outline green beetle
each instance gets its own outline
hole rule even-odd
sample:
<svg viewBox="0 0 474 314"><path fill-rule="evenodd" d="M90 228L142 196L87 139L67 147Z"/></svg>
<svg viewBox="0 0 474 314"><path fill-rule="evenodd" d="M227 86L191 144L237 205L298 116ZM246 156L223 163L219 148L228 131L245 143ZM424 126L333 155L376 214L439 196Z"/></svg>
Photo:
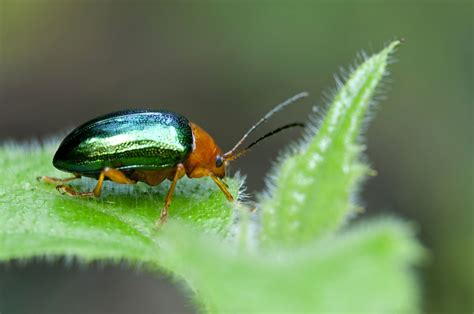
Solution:
<svg viewBox="0 0 474 314"><path fill-rule="evenodd" d="M152 186L160 184L163 180L168 179L172 181L158 222L162 223L167 219L168 211L177 181L185 175L191 178L211 177L226 196L229 201L233 201L233 197L222 180L229 161L234 160L262 140L285 129L296 126L303 126L303 123L293 123L285 125L263 136L238 153L237 150L248 136L273 114L299 99L307 96L307 93L300 93L277 106L255 124L230 151L224 154L209 134L200 127L180 114L164 110L131 110L119 111L96 118L79 126L64 138L53 159L53 165L60 170L74 174L73 177L62 179L45 176L38 177L38 180L59 184L56 188L61 192L71 196L90 196L99 197L105 179L121 184L134 184L140 181ZM82 176L98 179L97 185L92 192L79 192L64 184Z"/></svg>

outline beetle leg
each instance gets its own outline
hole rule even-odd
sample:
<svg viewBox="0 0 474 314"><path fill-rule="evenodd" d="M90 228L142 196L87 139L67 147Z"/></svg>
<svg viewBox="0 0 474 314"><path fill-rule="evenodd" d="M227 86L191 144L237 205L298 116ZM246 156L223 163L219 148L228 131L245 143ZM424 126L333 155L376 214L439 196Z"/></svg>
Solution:
<svg viewBox="0 0 474 314"><path fill-rule="evenodd" d="M76 196L93 197L95 193L91 192L81 192L77 191L71 187L64 185L57 185L56 188L60 193L69 195L70 196Z"/></svg>
<svg viewBox="0 0 474 314"><path fill-rule="evenodd" d="M234 199L232 195L228 190L228 185L219 178L212 174L209 174L209 175L219 187L221 190L225 195L230 202L234 202ZM247 208L241 204L237 202L233 203L240 208ZM249 210L251 213L255 212L257 208L255 207L254 207Z"/></svg>
<svg viewBox="0 0 474 314"><path fill-rule="evenodd" d="M52 177L46 176L38 176L36 179L39 181L43 181L49 183L64 183L77 179L81 178L82 177L78 174L74 174L76 175L74 177L64 178L63 179L59 178Z"/></svg>
<svg viewBox="0 0 474 314"><path fill-rule="evenodd" d="M226 197L229 201L233 201L234 199L232 195L228 190L227 188L228 186L222 181L217 177L211 173L209 175L214 181L225 195Z"/></svg>
<svg viewBox="0 0 474 314"><path fill-rule="evenodd" d="M96 185L92 192L79 192L68 186L64 185L58 185L56 188L57 190L70 196L91 196L100 197L101 191L105 177L109 178L113 182L121 184L134 184L137 182L126 177L124 173L118 170L112 168L106 167L100 174Z"/></svg>
<svg viewBox="0 0 474 314"><path fill-rule="evenodd" d="M135 181L130 179L122 172L118 170L108 167L107 167L100 173L97 184L92 193L93 193L94 196L98 197L100 196L102 187L105 177L109 178L111 181L116 183L123 184L134 184L137 182Z"/></svg>
<svg viewBox="0 0 474 314"><path fill-rule="evenodd" d="M183 164L178 164L174 175L173 180L166 197L164 207L161 212L159 221L158 222L159 225L163 224L166 221L168 213L168 209L171 203L172 198L177 182L185 173L185 169Z"/></svg>

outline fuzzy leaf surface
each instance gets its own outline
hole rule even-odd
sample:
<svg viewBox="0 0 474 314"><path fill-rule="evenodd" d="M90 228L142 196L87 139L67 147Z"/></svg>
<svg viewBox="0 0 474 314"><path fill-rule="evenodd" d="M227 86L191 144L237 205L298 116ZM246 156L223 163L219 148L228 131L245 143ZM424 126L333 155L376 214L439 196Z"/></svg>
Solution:
<svg viewBox="0 0 474 314"><path fill-rule="evenodd" d="M318 129L314 127L297 151L280 162L270 180L270 192L262 197L262 240L266 243L299 243L313 239L335 230L355 211L356 206L351 202L358 185L370 169L359 159L363 147L358 140L371 102L377 87L386 73L386 68L391 54L400 43L396 40L380 52L368 58L350 74L345 84L339 88Z"/></svg>
<svg viewBox="0 0 474 314"><path fill-rule="evenodd" d="M103 196L99 199L76 198L60 195L52 185L35 182L38 175L67 176L51 167L51 159L56 145L33 146L4 145L0 147L0 225L0 261L38 256L75 256L84 261L96 260L121 261L167 270L186 282L195 294L196 303L205 311L214 313L241 312L251 313L296 312L327 313L414 313L418 311L419 296L412 268L422 257L422 249L413 237L412 229L402 222L392 219L377 219L357 224L345 230L337 230L354 208L350 201L358 184L369 168L360 161L361 146L358 140L370 101L386 70L388 58L399 42L395 42L361 64L338 91L318 131L307 135L306 141L297 152L284 159L275 171L272 193L263 198L261 225L254 225L249 212L239 211L238 223L234 224L234 209L210 179L179 180L168 222L162 229L154 227L170 183L151 188L143 184L130 186L105 183ZM91 191L95 180L81 179L71 184L78 189ZM233 195L237 195L243 181L237 177L226 180Z"/></svg>
<svg viewBox="0 0 474 314"><path fill-rule="evenodd" d="M415 280L412 273L411 266L419 261L421 249L412 236L412 231L407 225L393 219L379 219L359 224L342 233L299 248L261 252L237 251L232 244L211 236L202 236L182 226L173 226L165 236L166 241L162 248L167 258L166 263L174 272L182 275L186 280L199 294L199 299L204 305L205 312L218 313L411 313L417 312L419 298Z"/></svg>
<svg viewBox="0 0 474 314"><path fill-rule="evenodd" d="M77 198L61 195L53 185L35 181L36 176L43 175L66 177L71 175L54 169L51 163L55 145L49 145L45 148L9 145L0 146L0 166L3 172L0 181L0 260L48 255L76 255L86 260L98 259L119 260L123 259L144 263L150 262L155 263L160 261L160 230L155 224L164 202L169 183L164 183L157 187L150 187L144 184L130 185L120 185L109 182L105 182L102 196L98 199L88 198ZM184 178L179 181L170 210L169 221L177 220L198 226L207 232L214 232L225 235L228 231L232 218L232 207L217 187L209 178L192 180ZM96 180L83 178L70 183L78 189L85 191L93 190ZM235 196L241 183L238 179L229 179L231 191Z"/></svg>

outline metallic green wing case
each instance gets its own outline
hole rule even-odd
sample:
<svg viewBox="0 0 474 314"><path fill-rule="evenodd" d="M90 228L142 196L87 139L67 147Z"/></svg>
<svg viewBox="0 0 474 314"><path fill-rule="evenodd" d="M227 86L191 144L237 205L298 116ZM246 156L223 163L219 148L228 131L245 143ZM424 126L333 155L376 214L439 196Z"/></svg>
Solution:
<svg viewBox="0 0 474 314"><path fill-rule="evenodd" d="M73 130L61 143L53 159L53 165L60 170L87 175L99 173L104 167L111 167L118 170L137 169L156 170L170 168L185 160L193 148L193 135L188 119L178 114L163 110L126 110L105 115L92 120Z"/></svg>

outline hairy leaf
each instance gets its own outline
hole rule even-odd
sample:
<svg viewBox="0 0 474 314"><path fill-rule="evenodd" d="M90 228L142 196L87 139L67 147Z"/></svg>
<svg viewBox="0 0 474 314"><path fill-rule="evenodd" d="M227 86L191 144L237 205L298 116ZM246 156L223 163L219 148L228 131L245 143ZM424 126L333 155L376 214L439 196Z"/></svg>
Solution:
<svg viewBox="0 0 474 314"><path fill-rule="evenodd" d="M103 194L99 199L87 198L74 198L59 194L53 185L37 182L35 176L44 175L67 177L71 175L55 170L51 164L54 144L43 148L37 145L33 147L6 145L0 148L0 166L3 171L0 182L0 260L29 257L39 255L78 255L84 259L126 259L141 262L155 262L160 259L159 247L161 230L154 225L162 208L169 183L164 183L157 187L150 187L140 183L132 186L105 182ZM232 207L218 188L210 179L184 179L179 181L170 211L169 221L178 220L202 227L207 232L215 232L226 234L232 221ZM70 184L81 190L92 190L96 181L91 179L83 178ZM241 183L238 178L226 181L230 184L232 193L236 195Z"/></svg>
<svg viewBox="0 0 474 314"><path fill-rule="evenodd" d="M295 153L283 159L271 177L270 190L262 199L263 224L262 239L268 243L298 243L312 239L334 230L357 208L351 203L354 191L361 180L369 172L369 168L361 162L359 156L364 147L358 141L366 114L378 85L386 73L386 68L390 55L400 42L396 40L379 53L367 59L353 71L344 85L339 88L319 128L314 127L313 131Z"/></svg>
<svg viewBox="0 0 474 314"><path fill-rule="evenodd" d="M261 229L244 209L234 224L234 209L210 179L184 179L179 181L167 224L159 229L155 227L169 183L156 187L149 187L143 184L128 186L106 182L101 199L61 196L52 185L36 182L37 175L68 176L51 167L51 159L56 144L23 146L6 145L0 146L0 167L3 171L0 181L0 260L21 259L36 256L73 256L85 261L100 259L115 262L122 260L136 264L143 264L153 269L166 269L187 282L204 310L211 312L304 312L411 313L417 311L419 297L410 267L419 261L422 250L413 238L411 229L397 220L383 219L361 223L342 232L337 229L353 210L351 202L357 184L369 170L360 160L361 147L358 138L376 87L385 73L389 55L400 42L394 42L381 52L363 62L349 77L345 85L340 88L318 130L308 134L305 142L283 160L274 173L271 192L262 199ZM70 183L79 190L92 190L95 180L81 179ZM235 196L243 182L237 177L226 180ZM260 251L260 238L267 246Z"/></svg>
<svg viewBox="0 0 474 314"><path fill-rule="evenodd" d="M413 239L411 230L399 222L389 219L380 219L369 223L362 223L339 235L296 249L276 250L258 254L247 251L236 251L234 247L216 238L208 236L200 236L191 230L182 226L175 226L165 235L162 249L167 257L166 265L185 278L190 285L199 293L199 297L208 312L223 313L404 313L417 312L418 294L410 266L420 259L420 248Z"/></svg>

